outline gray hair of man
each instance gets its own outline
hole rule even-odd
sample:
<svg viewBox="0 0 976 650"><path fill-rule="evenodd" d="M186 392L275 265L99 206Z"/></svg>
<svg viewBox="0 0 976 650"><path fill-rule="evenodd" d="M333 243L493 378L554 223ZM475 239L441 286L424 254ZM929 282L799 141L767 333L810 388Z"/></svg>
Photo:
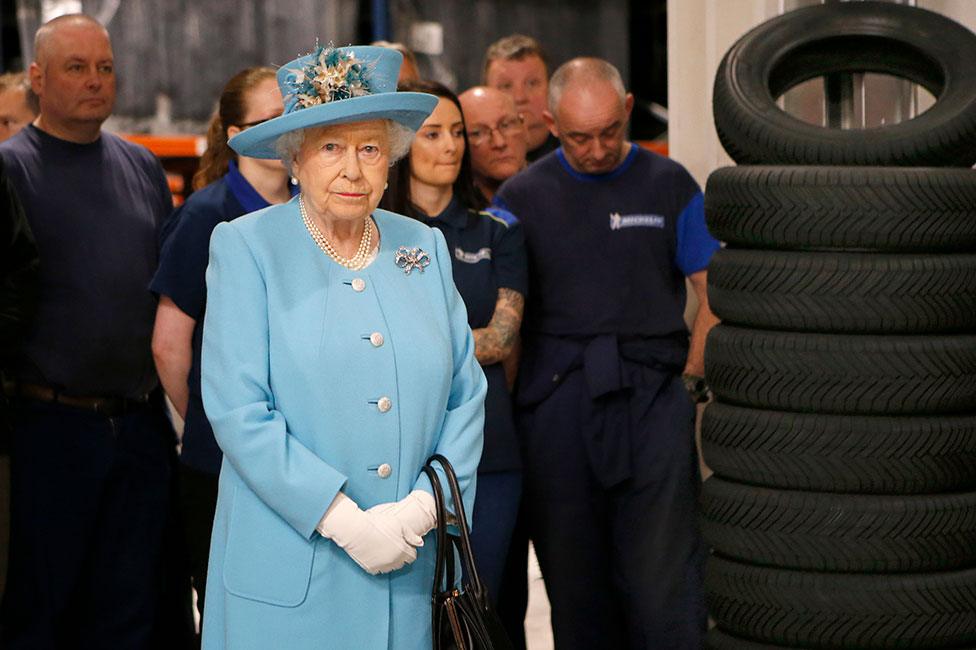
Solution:
<svg viewBox="0 0 976 650"><path fill-rule="evenodd" d="M548 95L548 106L550 113L554 116L566 88L572 84L588 84L594 82L607 82L613 87L622 104L626 102L627 93L621 76L617 68L606 60L588 57L579 57L571 60L560 66L552 76L549 82Z"/></svg>
<svg viewBox="0 0 976 650"><path fill-rule="evenodd" d="M108 38L108 30L96 19L86 14L76 13L72 14L66 14L56 17L41 25L35 33L34 42L34 62L45 66L51 41L58 29L65 26L82 27L91 27L102 30Z"/></svg>
<svg viewBox="0 0 976 650"><path fill-rule="evenodd" d="M417 132L393 120L383 120L387 123L390 144L389 165L391 166L408 154ZM276 151L291 176L292 166L298 155L304 142L306 129L300 129L286 133L279 137L275 144Z"/></svg>

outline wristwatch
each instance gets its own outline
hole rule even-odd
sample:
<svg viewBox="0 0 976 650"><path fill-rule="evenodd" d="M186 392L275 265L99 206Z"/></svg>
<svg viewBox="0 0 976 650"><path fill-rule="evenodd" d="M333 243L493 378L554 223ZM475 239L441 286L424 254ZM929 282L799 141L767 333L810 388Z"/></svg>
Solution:
<svg viewBox="0 0 976 650"><path fill-rule="evenodd" d="M684 385L691 398L694 403L704 403L709 401L712 395L711 391L704 377L697 375L686 373L682 375Z"/></svg>

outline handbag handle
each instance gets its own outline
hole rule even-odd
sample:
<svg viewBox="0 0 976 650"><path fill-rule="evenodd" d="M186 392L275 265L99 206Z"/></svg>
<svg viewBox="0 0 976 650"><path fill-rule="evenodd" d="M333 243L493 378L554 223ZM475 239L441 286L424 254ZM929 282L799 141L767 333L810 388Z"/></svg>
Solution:
<svg viewBox="0 0 976 650"><path fill-rule="evenodd" d="M454 582L454 560L453 553L449 553L448 537L446 525L442 522L446 522L446 505L442 486L439 477L429 463L423 467L423 471L427 475L432 487L435 503L437 522L435 529L437 549L436 553L435 572L432 589L432 596L436 597L444 579L445 569L448 575L447 590L452 589Z"/></svg>
<svg viewBox="0 0 976 650"><path fill-rule="evenodd" d="M470 534L457 477L453 467L446 457L440 454L434 454L428 460L425 471L430 468L429 478L433 474L431 480L432 484L437 481L438 485L435 489L435 501L439 490L441 494L438 516L438 542L440 550L440 532L442 528L446 538L446 506L444 505L443 490L439 484L439 479L431 466L432 461L440 464L445 474L456 511L457 527L460 534L458 538L462 562L469 578L471 589L479 599L484 597L485 592L476 567L470 539ZM447 567L449 567L449 589L453 582L453 556Z"/></svg>

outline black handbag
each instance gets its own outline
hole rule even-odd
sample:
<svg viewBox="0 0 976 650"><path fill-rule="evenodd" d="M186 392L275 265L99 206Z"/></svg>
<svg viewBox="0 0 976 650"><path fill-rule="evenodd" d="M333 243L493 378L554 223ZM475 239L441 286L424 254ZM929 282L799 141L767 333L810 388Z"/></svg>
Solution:
<svg viewBox="0 0 976 650"><path fill-rule="evenodd" d="M478 576L470 541L469 532L457 477L449 461L443 455L435 454L429 458L423 469L431 482L437 509L437 524L436 531L437 553L432 595L433 650L512 650L512 646L499 619L492 608L486 591ZM456 512L456 526L460 535L453 535L448 532L448 513L443 489L439 476L431 465L438 462L446 476ZM458 574L456 560L458 555L464 568L460 589L456 585Z"/></svg>

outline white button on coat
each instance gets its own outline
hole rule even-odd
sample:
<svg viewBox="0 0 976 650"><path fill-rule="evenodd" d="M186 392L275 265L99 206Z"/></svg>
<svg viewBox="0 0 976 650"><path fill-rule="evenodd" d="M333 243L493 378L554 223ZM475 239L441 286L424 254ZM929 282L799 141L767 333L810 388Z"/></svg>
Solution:
<svg viewBox="0 0 976 650"><path fill-rule="evenodd" d="M381 413L385 413L389 411L392 407L392 402L389 398L384 396L379 399L377 403L377 408Z"/></svg>
<svg viewBox="0 0 976 650"><path fill-rule="evenodd" d="M365 280L361 278L354 278L351 283L353 290L357 292L363 292L366 286Z"/></svg>
<svg viewBox="0 0 976 650"><path fill-rule="evenodd" d="M392 473L392 469L391 465L384 463L377 468L377 474L381 479L385 479L389 477Z"/></svg>
<svg viewBox="0 0 976 650"><path fill-rule="evenodd" d="M369 337L371 344L375 347L381 347L384 343L384 336L379 332L373 332Z"/></svg>

